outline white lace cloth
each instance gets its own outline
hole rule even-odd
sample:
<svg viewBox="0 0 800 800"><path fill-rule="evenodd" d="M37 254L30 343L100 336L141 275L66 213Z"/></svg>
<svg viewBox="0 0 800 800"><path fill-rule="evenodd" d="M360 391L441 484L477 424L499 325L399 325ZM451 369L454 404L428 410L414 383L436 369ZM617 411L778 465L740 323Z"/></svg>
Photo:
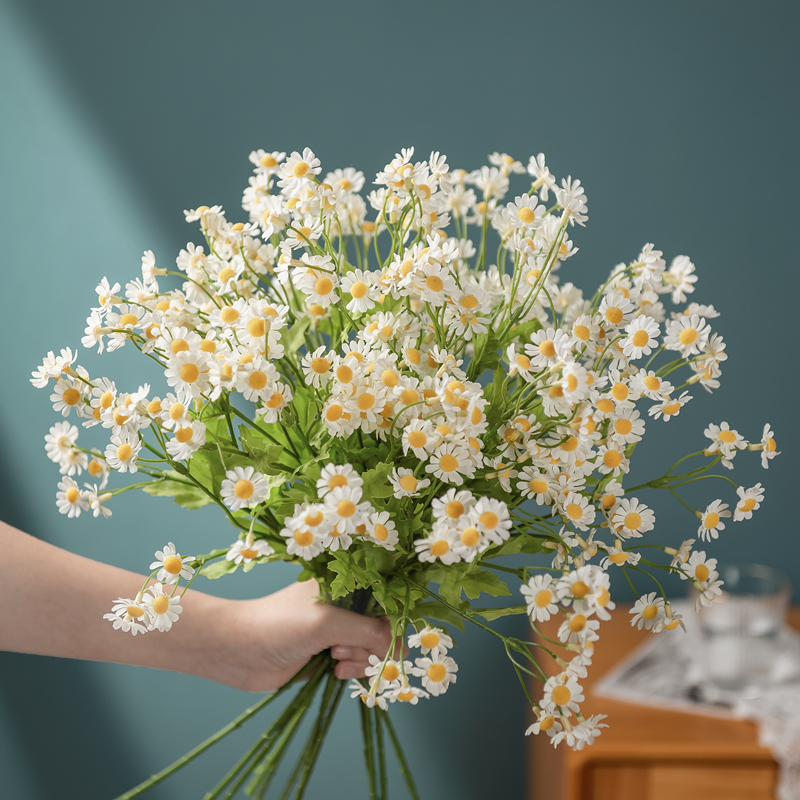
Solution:
<svg viewBox="0 0 800 800"><path fill-rule="evenodd" d="M751 719L757 726L759 743L769 749L779 766L776 800L800 800L800 634L788 628L781 633L776 648L774 683L754 697L745 698L729 692L723 692L706 682L694 654L698 653L698 629L690 624L694 616L692 609L680 609L675 602L675 607L689 624L686 635L655 635L599 681L592 691L596 696L670 709L721 717Z"/></svg>

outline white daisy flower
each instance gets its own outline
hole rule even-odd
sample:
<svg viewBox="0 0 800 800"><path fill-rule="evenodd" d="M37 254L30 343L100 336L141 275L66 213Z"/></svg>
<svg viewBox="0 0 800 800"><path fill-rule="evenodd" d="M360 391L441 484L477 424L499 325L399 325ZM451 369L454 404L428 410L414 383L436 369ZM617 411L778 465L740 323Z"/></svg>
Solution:
<svg viewBox="0 0 800 800"><path fill-rule="evenodd" d="M475 467L470 458L469 451L455 443L444 443L437 447L425 468L426 472L435 476L444 482L461 485L465 477L473 478Z"/></svg>
<svg viewBox="0 0 800 800"><path fill-rule="evenodd" d="M438 560L447 565L454 563L461 560L461 556L458 550L459 541L457 531L451 528L436 525L428 537L415 540L414 545L418 559L422 562L434 562Z"/></svg>
<svg viewBox="0 0 800 800"><path fill-rule="evenodd" d="M388 550L394 550L399 538L395 523L387 510L382 512L375 512L371 514L366 524L366 529L368 537L372 541Z"/></svg>
<svg viewBox="0 0 800 800"><path fill-rule="evenodd" d="M265 500L269 490L268 483L263 474L255 470L251 465L247 467L236 467L232 470L227 471L221 485L220 494L224 504L232 511L237 511L243 508L252 508Z"/></svg>
<svg viewBox="0 0 800 800"><path fill-rule="evenodd" d="M550 574L546 573L530 578L527 583L520 588L521 593L525 596L528 615L533 623L546 621L559 610L558 602L561 596L562 588L553 578Z"/></svg>
<svg viewBox="0 0 800 800"><path fill-rule="evenodd" d="M330 463L325 466L322 470L320 478L316 481L316 487L319 498L323 498L330 492L337 488L344 487L356 489L360 490L363 484L362 478L353 468L350 464L338 465Z"/></svg>
<svg viewBox="0 0 800 800"><path fill-rule="evenodd" d="M547 680L544 685L541 707L547 712L553 712L557 709L568 709L572 711L579 711L579 704L584 701L583 690L576 678L562 673Z"/></svg>
<svg viewBox="0 0 800 800"><path fill-rule="evenodd" d="M333 353L326 353L326 347L322 345L314 351L304 355L301 361L301 367L303 371L305 384L315 388L319 388L325 385L330 380L331 376L332 359Z"/></svg>
<svg viewBox="0 0 800 800"><path fill-rule="evenodd" d="M191 556L183 557L177 552L174 544L170 541L163 549L155 552L156 561L150 564L149 570L159 569L155 580L168 584L174 584L181 578L187 581L193 577L195 570L187 565L195 559Z"/></svg>
<svg viewBox="0 0 800 800"><path fill-rule="evenodd" d="M758 509L764 498L764 490L761 484L759 483L748 489L741 486L737 488L737 492L739 499L734 512L733 521L739 521L752 518L752 512Z"/></svg>
<svg viewBox="0 0 800 800"><path fill-rule="evenodd" d="M178 620L183 608L180 604L180 598L168 595L164 590L164 584L156 583L148 588L143 600L144 606L149 613L148 630L158 630L162 632L169 631L174 623Z"/></svg>
<svg viewBox="0 0 800 800"><path fill-rule="evenodd" d="M374 511L368 502L361 502L362 492L360 486L338 486L324 496L324 504L329 518L338 529L338 534L354 534L358 526L363 524L369 513Z"/></svg>
<svg viewBox="0 0 800 800"><path fill-rule="evenodd" d="M763 469L768 469L769 461L779 454L780 456L780 451L777 451L773 432L771 428L770 424L765 424L763 431L761 443L761 461Z"/></svg>
<svg viewBox="0 0 800 800"><path fill-rule="evenodd" d="M109 444L105 450L106 462L111 469L117 470L121 473L134 473L138 471L136 460L142 445L138 437L131 433L120 433L112 436Z"/></svg>
<svg viewBox="0 0 800 800"><path fill-rule="evenodd" d="M721 519L731 516L731 512L727 510L729 506L723 503L718 499L709 504L704 512L697 512L698 517L701 521L698 531L699 538L704 541L718 538L720 530L724 530L725 526Z"/></svg>
<svg viewBox="0 0 800 800"><path fill-rule="evenodd" d="M644 504L639 502L636 498L620 500L611 519L610 523L616 535L623 539L634 537L639 538L645 532L654 529L655 517L654 512Z"/></svg>
<svg viewBox="0 0 800 800"><path fill-rule="evenodd" d="M672 397L665 398L661 403L651 406L648 411L649 415L657 419L663 415L664 421L668 421L679 414L682 407L693 398L685 390L678 398Z"/></svg>
<svg viewBox="0 0 800 800"><path fill-rule="evenodd" d="M701 353L705 347L711 332L710 326L704 319L696 314L684 315L679 318L668 323L663 344L667 350L677 351L685 358Z"/></svg>
<svg viewBox="0 0 800 800"><path fill-rule="evenodd" d="M206 440L206 429L204 423L198 420L183 427L180 427L175 430L174 438L167 443L167 451L176 461L184 461L189 459L191 455L203 446Z"/></svg>
<svg viewBox="0 0 800 800"><path fill-rule="evenodd" d="M404 429L402 437L403 451L405 455L410 448L416 457L421 460L426 460L438 441L433 424L430 420L413 419Z"/></svg>
<svg viewBox="0 0 800 800"><path fill-rule="evenodd" d="M450 685L456 683L458 667L454 659L444 654L432 652L430 657L426 657L415 659L415 666L411 673L421 678L424 688L434 696L438 696L445 693Z"/></svg>
<svg viewBox="0 0 800 800"><path fill-rule="evenodd" d="M443 629L428 625L418 632L408 638L408 646L414 648L420 648L423 655L429 654L436 655L445 655L449 650L453 648L453 642Z"/></svg>
<svg viewBox="0 0 800 800"><path fill-rule="evenodd" d="M624 355L630 359L637 359L649 354L659 345L657 340L660 333L660 327L650 316L639 316L623 330L628 334L621 342Z"/></svg>
<svg viewBox="0 0 800 800"><path fill-rule="evenodd" d="M356 680L353 680L348 688L351 690L351 698L359 698L370 709L376 705L385 712L388 708L388 703L386 697L380 696L369 691L360 683Z"/></svg>
<svg viewBox="0 0 800 800"><path fill-rule="evenodd" d="M631 625L636 627L640 630L644 627L648 630L652 630L657 623L665 618L664 599L655 592L639 597L629 612L632 616Z"/></svg>
<svg viewBox="0 0 800 800"><path fill-rule="evenodd" d="M103 618L112 621L114 629L129 632L134 636L140 633L145 634L150 628L151 616L148 608L141 599L118 598L112 606L112 613L104 614Z"/></svg>
<svg viewBox="0 0 800 800"><path fill-rule="evenodd" d="M716 570L717 566L717 559L711 559L707 558L705 551L694 551L686 562L681 565L683 570L679 575L682 580L687 580L687 579L705 584L713 574L717 574Z"/></svg>
<svg viewBox="0 0 800 800"><path fill-rule="evenodd" d="M475 503L475 498L470 491L451 488L444 494L433 500L431 506L434 519L444 521L448 526L456 527L464 515L470 512Z"/></svg>
<svg viewBox="0 0 800 800"><path fill-rule="evenodd" d="M584 495L574 492L570 492L567 496L558 500L558 506L570 523L581 530L588 530L590 525L593 523L596 515L596 509Z"/></svg>
<svg viewBox="0 0 800 800"><path fill-rule="evenodd" d="M483 497L478 500L470 513L471 518L480 532L495 544L500 544L509 538L512 525L507 506L504 502L493 498Z"/></svg>
<svg viewBox="0 0 800 800"><path fill-rule="evenodd" d="M570 645L579 645L583 646L588 642L599 640L597 632L600 626L600 622L589 618L586 614L592 612L579 606L574 613L568 615L558 630L558 637L561 642ZM584 609L588 613L583 613Z"/></svg>
<svg viewBox="0 0 800 800"><path fill-rule="evenodd" d="M67 421L57 423L49 429L49 433L45 435L45 448L48 458L56 464L61 464L72 452L78 437L78 428Z"/></svg>
<svg viewBox="0 0 800 800"><path fill-rule="evenodd" d="M75 481L69 477L64 477L58 484L58 491L56 495L56 504L61 514L67 514L69 518L77 518L81 512L88 510L89 505Z"/></svg>
<svg viewBox="0 0 800 800"><path fill-rule="evenodd" d="M411 686L411 685L404 687L402 685L394 689L389 690L382 696L387 698L392 703L398 701L415 705L422 699L428 699L431 695L419 687Z"/></svg>
<svg viewBox="0 0 800 800"><path fill-rule="evenodd" d="M425 488L430 485L430 480L426 479L421 480L415 477L412 470L405 468L398 468L394 467L392 472L388 477L394 491L394 496L399 499L405 497L418 497L421 489Z"/></svg>

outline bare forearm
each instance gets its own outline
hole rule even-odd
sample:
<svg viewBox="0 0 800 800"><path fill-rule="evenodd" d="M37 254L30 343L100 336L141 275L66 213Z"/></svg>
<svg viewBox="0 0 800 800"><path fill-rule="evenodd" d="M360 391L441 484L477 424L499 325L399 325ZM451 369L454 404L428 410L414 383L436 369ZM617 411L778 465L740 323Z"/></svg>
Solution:
<svg viewBox="0 0 800 800"><path fill-rule="evenodd" d="M145 579L134 573L84 558L41 541L0 522L0 650L131 664L185 672L198 672L198 657L207 660L213 649L230 602L197 592L188 591L184 601L192 608L168 634L153 632L146 636L131 637L114 630L103 618L117 597L136 597Z"/></svg>

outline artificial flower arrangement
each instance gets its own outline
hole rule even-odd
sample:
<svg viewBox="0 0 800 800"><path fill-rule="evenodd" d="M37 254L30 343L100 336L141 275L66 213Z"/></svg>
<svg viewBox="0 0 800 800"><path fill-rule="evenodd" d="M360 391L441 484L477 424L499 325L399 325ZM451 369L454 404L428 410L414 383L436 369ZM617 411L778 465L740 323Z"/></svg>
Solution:
<svg viewBox="0 0 800 800"><path fill-rule="evenodd" d="M725 423L708 425L705 444L653 481L625 487L633 451L650 424L673 423L696 386L717 389L726 345L708 321L719 315L711 305L686 304L698 277L688 256L676 256L669 267L650 243L630 262L616 265L593 296L560 278L559 269L578 252L569 235L587 221L587 200L579 180L555 181L541 153L524 164L497 152L478 171L451 170L440 153L414 163L413 149L403 150L376 177L374 189L363 199L364 174L352 168L322 174L319 159L307 148L301 153L253 151L254 172L242 200L248 221L230 223L219 205L185 211L187 221L199 223L203 245L187 244L174 269L160 268L149 250L142 259L142 275L124 287L101 280L81 344L102 354L130 344L159 366L167 384L154 394L148 383L131 392L105 377L92 378L70 349L48 354L31 383L51 389L54 409L65 417L45 436L47 454L61 469L56 502L62 514L110 517L114 495L138 487L191 509L214 503L222 509L238 537L208 555L182 556L171 542L159 552L137 597L117 599L107 617L123 633L166 632L181 619L183 593L198 574L213 578L282 560L300 565L299 580L317 579L323 600L386 618L415 655L372 657L367 680L346 685L334 678L330 656L315 658L294 701L207 797L230 797L244 784L253 797L263 797L298 725L320 694L316 723L286 787L301 797L343 691L360 701L371 796L386 796L384 741L393 744L412 796L418 796L391 721L390 706L437 698L457 682L452 631L472 623L497 636L532 706L535 722L526 730L581 749L600 735L605 715L581 715L582 685L602 623L611 616L611 575L652 580L658 591L644 592L631 610L633 624L658 633L681 625L655 575L675 572L696 586L700 606L722 592L715 561L693 545L717 538L731 514L729 503L716 499L695 514L696 536L666 545L651 543L655 514L633 494L643 488L676 489L698 479L716 477L735 487L734 521L750 518L765 497L761 484L745 489L712 469L719 464L731 470L738 450L759 450L764 468L778 452L769 424L752 444ZM495 632L487 622L508 614L527 615L533 625L559 616L558 640L543 647ZM81 447L72 414L85 426L102 428L105 440L99 449ZM504 555L550 553L551 566L508 567ZM481 595L510 596L519 591L522 603L488 609L472 605ZM108 489L111 473L146 475L147 481ZM209 745L284 691L280 689L208 741ZM511 180L528 173L527 189L505 204ZM124 796L133 797L187 761L187 757ZM554 658L560 671L548 679L538 661ZM544 682L542 698L533 702L528 679ZM639 552L642 538L660 557L654 561ZM178 275L181 288L165 288L160 278ZM94 481L78 485L84 470Z"/></svg>

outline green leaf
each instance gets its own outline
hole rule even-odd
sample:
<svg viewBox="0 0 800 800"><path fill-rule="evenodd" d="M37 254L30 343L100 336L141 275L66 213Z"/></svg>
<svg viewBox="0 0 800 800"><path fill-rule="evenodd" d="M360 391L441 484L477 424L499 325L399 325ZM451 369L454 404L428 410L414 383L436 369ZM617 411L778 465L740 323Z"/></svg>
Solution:
<svg viewBox="0 0 800 800"><path fill-rule="evenodd" d="M221 559L207 564L200 570L200 574L209 579L217 579L226 574L236 571L239 567L232 562L225 559Z"/></svg>
<svg viewBox="0 0 800 800"><path fill-rule="evenodd" d="M437 601L427 601L418 603L411 614L411 619L420 619L424 621L433 620L454 626L464 631L464 622L463 618L446 606Z"/></svg>
<svg viewBox="0 0 800 800"><path fill-rule="evenodd" d="M173 497L176 504L189 509L196 509L213 502L211 498L197 486L185 483L183 480L179 481L166 479L167 480L156 480L146 486L142 487L143 491L153 496L162 496ZM179 478L178 474L171 471L167 473Z"/></svg>
<svg viewBox="0 0 800 800"><path fill-rule="evenodd" d="M520 339L523 341L527 342L531 334L542 329L542 325L538 318L530 321L513 327L509 333L505 343L507 343L515 339Z"/></svg>
<svg viewBox="0 0 800 800"><path fill-rule="evenodd" d="M330 584L332 598L336 599L356 591L356 578L354 569L347 553L338 551L332 555L335 557L328 563L328 569L338 575Z"/></svg>
<svg viewBox="0 0 800 800"><path fill-rule="evenodd" d="M512 537L495 549L491 549L487 552L486 559L493 559L502 556L514 554L518 553L533 554L539 553L543 551L541 539L523 534L512 536Z"/></svg>
<svg viewBox="0 0 800 800"><path fill-rule="evenodd" d="M199 450L194 453L188 463L189 471L193 477L209 490L218 495L224 478L226 470L230 470L237 466L244 467L253 465L252 459L246 455L226 454L222 463L218 449L212 450Z"/></svg>
<svg viewBox="0 0 800 800"><path fill-rule="evenodd" d="M439 591L443 598L452 605L457 607L461 605L461 591L470 599L475 599L483 593L493 596L510 596L511 592L505 583L499 579L497 575L488 570L481 569L480 564L457 564L446 568L446 574Z"/></svg>
<svg viewBox="0 0 800 800"><path fill-rule="evenodd" d="M479 609L473 609L471 613L481 615L486 621L492 621L503 616L527 614L527 605L519 605L519 606Z"/></svg>
<svg viewBox="0 0 800 800"><path fill-rule="evenodd" d="M303 316L294 323L290 328L284 329L281 336L281 341L287 354L291 353L295 355L304 341L304 336L311 323L311 319L307 316ZM285 357L293 357L288 355Z"/></svg>
<svg viewBox="0 0 800 800"><path fill-rule="evenodd" d="M362 478L363 482L362 491L364 497L368 500L372 498L383 498L393 496L394 490L388 478L392 471L394 466L392 463L383 463L363 473Z"/></svg>

